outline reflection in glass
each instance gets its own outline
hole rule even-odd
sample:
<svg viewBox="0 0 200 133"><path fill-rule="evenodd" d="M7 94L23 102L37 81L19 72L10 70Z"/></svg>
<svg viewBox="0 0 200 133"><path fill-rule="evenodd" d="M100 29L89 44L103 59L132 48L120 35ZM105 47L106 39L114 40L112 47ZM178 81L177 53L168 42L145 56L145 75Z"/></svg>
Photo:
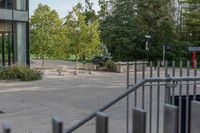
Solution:
<svg viewBox="0 0 200 133"><path fill-rule="evenodd" d="M4 66L11 65L11 62L13 62L12 45L12 34L11 30L12 32L11 28L12 26L11 21L0 21L0 66Z"/></svg>

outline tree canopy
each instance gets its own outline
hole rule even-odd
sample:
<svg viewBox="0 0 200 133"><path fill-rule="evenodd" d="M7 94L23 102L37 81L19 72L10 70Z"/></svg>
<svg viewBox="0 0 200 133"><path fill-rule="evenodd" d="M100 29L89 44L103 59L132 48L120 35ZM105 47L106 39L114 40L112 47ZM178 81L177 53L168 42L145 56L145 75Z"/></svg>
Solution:
<svg viewBox="0 0 200 133"><path fill-rule="evenodd" d="M31 30L31 53L43 59L46 57L50 57L49 58L53 57L57 57L57 54L53 51L56 49L55 44L58 43L58 40L57 40L60 36L60 32L62 28L62 22L59 17L58 13L54 10L52 10L46 5L39 4L37 9L35 10L34 14L31 18L30 20Z"/></svg>
<svg viewBox="0 0 200 133"><path fill-rule="evenodd" d="M162 60L162 54L163 46L167 46L169 48L166 54L167 59L185 59L190 58L190 54L188 51L188 47L193 46L200 46L200 0L99 0L100 11L93 10L93 3L89 0L85 0L85 7L80 3L73 7L73 10L67 14L65 19L60 19L57 12L46 5L39 4L38 8L35 10L34 14L31 18L31 53L41 58L48 57L48 58L65 59L70 55L74 55L82 60L91 58L101 53L100 45L102 44L106 45L114 60L118 61L133 60L138 60L140 59L147 60L147 58L151 60ZM146 49L147 40L149 45L149 50ZM146 39L147 34L150 38Z"/></svg>

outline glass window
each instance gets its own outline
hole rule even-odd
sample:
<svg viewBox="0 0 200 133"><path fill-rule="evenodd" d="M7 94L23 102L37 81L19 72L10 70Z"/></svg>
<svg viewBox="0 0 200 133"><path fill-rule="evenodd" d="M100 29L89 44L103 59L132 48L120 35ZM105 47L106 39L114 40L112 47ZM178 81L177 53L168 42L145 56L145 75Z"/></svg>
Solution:
<svg viewBox="0 0 200 133"><path fill-rule="evenodd" d="M0 0L0 8L5 8L5 0Z"/></svg>
<svg viewBox="0 0 200 133"><path fill-rule="evenodd" d="M12 9L12 4L13 6L12 0L0 0L0 8L11 9Z"/></svg>
<svg viewBox="0 0 200 133"><path fill-rule="evenodd" d="M11 32L12 30L12 28L11 21L6 21L0 20L0 32Z"/></svg>
<svg viewBox="0 0 200 133"><path fill-rule="evenodd" d="M17 10L21 10L25 11L26 9L26 0L17 0L16 3L16 8Z"/></svg>
<svg viewBox="0 0 200 133"><path fill-rule="evenodd" d="M12 24L11 21L0 21L0 66L7 66L11 64L12 61L13 63L12 45L12 31L11 33L12 29L11 31Z"/></svg>

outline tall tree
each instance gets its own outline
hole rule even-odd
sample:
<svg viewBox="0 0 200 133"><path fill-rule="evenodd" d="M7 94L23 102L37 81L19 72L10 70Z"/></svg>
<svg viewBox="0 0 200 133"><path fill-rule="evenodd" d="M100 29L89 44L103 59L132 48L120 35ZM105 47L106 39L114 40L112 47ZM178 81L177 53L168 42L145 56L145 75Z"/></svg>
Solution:
<svg viewBox="0 0 200 133"><path fill-rule="evenodd" d="M183 39L188 42L189 42L193 43L189 45L193 45L200 46L200 1L198 0L182 0L181 3L183 6L183 18L183 33L184 33Z"/></svg>
<svg viewBox="0 0 200 133"><path fill-rule="evenodd" d="M175 37L175 33L174 28L175 30L173 11L174 13L174 8L171 0L111 0L109 5L106 0L100 0L101 9L99 13L104 14L105 16L101 22L101 35L103 42L107 45L113 56L114 60L125 60L142 59L147 58L147 51L145 51L145 35L151 35L150 46L150 56L152 60L156 58L161 59L162 55L162 45L171 44L173 43ZM108 10L107 13L105 13L105 10Z"/></svg>
<svg viewBox="0 0 200 133"><path fill-rule="evenodd" d="M172 0L141 0L137 2L137 15L136 19L137 29L138 29L143 32L140 36L140 40L142 40L137 43L144 43L144 39L145 35L149 35L151 36L150 43L150 47L149 51L150 57L151 60L158 59L162 59L162 49L163 45L173 45L175 40L175 21L173 16L175 9L174 11L174 6Z"/></svg>
<svg viewBox="0 0 200 133"><path fill-rule="evenodd" d="M31 35L31 53L36 55L41 58L42 58L42 67L44 67L44 61L45 57L47 57L51 58L59 55L56 55L60 52L54 52L57 50L59 43L58 45L58 40L61 36L62 22L59 17L58 13L54 10L52 10L46 5L39 4L37 9L34 11L34 15L30 17L32 18L30 19Z"/></svg>
<svg viewBox="0 0 200 133"><path fill-rule="evenodd" d="M134 20L136 13L134 8L134 4L133 0L114 0L116 1L111 1L110 5L112 5L107 14L105 14L105 10L109 9L108 8L106 1L100 1L101 3L101 7L104 8L100 10L101 15L105 15L100 17L102 17L101 26L101 35L103 42L108 48L112 55L114 60L130 60L134 58L135 58L136 50L136 45L134 41L136 36L135 31L135 25Z"/></svg>
<svg viewBox="0 0 200 133"><path fill-rule="evenodd" d="M66 25L66 34L69 40L70 49L70 53L74 55L76 55L77 67L78 65L78 61L80 58L83 59L89 59L96 55L98 55L100 52L100 46L101 44L99 34L100 34L99 29L99 23L98 19L94 20L93 22L87 23L86 16L79 10L75 7L73 10L73 12L69 13L69 14L66 18L65 27Z"/></svg>

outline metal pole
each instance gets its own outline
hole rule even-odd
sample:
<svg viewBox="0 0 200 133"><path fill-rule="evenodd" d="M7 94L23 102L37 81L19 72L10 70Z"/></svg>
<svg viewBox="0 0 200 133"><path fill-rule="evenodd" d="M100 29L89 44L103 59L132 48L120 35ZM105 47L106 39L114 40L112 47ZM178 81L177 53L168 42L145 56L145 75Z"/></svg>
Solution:
<svg viewBox="0 0 200 133"><path fill-rule="evenodd" d="M147 52L148 50L148 40L146 40L145 44L145 48Z"/></svg>
<svg viewBox="0 0 200 133"><path fill-rule="evenodd" d="M170 97L171 93L170 92L171 88L170 87L170 81L168 81L166 86L165 89L165 103L171 104L169 103L171 103L170 100L171 102ZM168 73L167 77L170 78L170 75Z"/></svg>
<svg viewBox="0 0 200 133"><path fill-rule="evenodd" d="M8 38L7 43L7 49L8 55L7 53L8 57L8 64L10 67L11 63L11 59L10 61L11 54L10 49L10 33L8 33L7 40Z"/></svg>
<svg viewBox="0 0 200 133"><path fill-rule="evenodd" d="M163 66L165 66L165 54L166 50L165 52L166 48L165 50L165 45L163 45Z"/></svg>
<svg viewBox="0 0 200 133"><path fill-rule="evenodd" d="M2 36L2 65L5 66L5 45L4 47L5 43L5 39L4 41L5 37L5 33L3 33Z"/></svg>
<svg viewBox="0 0 200 133"><path fill-rule="evenodd" d="M127 116L126 121L127 119L126 124L126 133L129 133L129 95L127 95L127 111L126 118ZM127 63L127 89L129 89L129 60Z"/></svg>

